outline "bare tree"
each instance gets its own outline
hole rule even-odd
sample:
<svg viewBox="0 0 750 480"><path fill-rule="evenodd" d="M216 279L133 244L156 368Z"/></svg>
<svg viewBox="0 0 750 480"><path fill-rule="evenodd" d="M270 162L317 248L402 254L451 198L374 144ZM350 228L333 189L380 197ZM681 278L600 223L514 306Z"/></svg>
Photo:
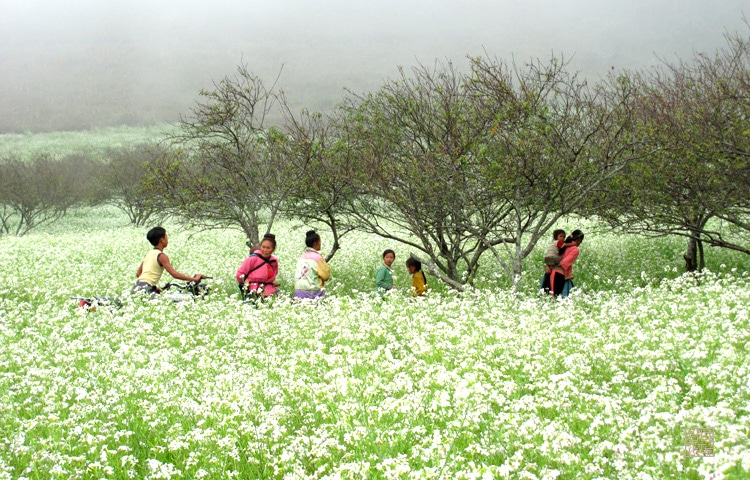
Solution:
<svg viewBox="0 0 750 480"><path fill-rule="evenodd" d="M321 223L329 228L333 237L333 244L325 260L330 261L341 246L342 237L356 228L347 214L345 208L357 191L356 184L359 163L347 146L346 129L342 127L342 119L338 114L325 115L304 110L297 116L287 109L285 112L284 137L285 176L291 188L282 208L286 216L309 222Z"/></svg>
<svg viewBox="0 0 750 480"><path fill-rule="evenodd" d="M202 101L196 102L191 115L180 122L181 132L171 138L175 147L171 155L163 158L153 165L151 187L153 192L162 194L171 211L190 224L203 228L237 226L245 233L250 247L259 243L261 223L270 230L287 190L280 165L283 159L279 145L283 140L283 134L277 129L269 127L266 123L267 116L278 104L280 97L274 90L276 83L267 88L262 80L250 72L245 64L240 64L234 77L226 77L215 85L212 91L201 91Z"/></svg>
<svg viewBox="0 0 750 480"><path fill-rule="evenodd" d="M23 235L35 228L55 221L63 217L70 208L83 203L87 197L91 177L86 174L91 163L89 158L78 155L70 155L58 161L46 155L38 155L28 160L21 160L11 157L0 159L0 231L7 234Z"/></svg>
<svg viewBox="0 0 750 480"><path fill-rule="evenodd" d="M165 205L160 195L151 195L146 187L150 165L168 153L157 144L142 144L134 146L110 150L105 154L106 160L101 169L101 187L106 193L107 199L126 214L133 225L143 227L150 221L163 218L165 211Z"/></svg>

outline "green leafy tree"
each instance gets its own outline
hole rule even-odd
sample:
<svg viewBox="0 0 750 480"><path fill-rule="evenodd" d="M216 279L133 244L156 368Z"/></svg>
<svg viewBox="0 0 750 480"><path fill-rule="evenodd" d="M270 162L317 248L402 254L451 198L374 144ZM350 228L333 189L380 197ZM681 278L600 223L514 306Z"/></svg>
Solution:
<svg viewBox="0 0 750 480"><path fill-rule="evenodd" d="M490 182L478 175L476 148L483 136L483 125L477 123L465 87L467 79L450 64L436 63L433 70L423 66L413 69L411 78L402 68L400 79L387 82L378 92L363 97L351 96L345 105L348 155L359 159L359 194L353 197L346 208L361 228L374 234L397 241L420 252L430 272L457 288L473 279L482 254L491 245L505 240L494 235L503 219L505 206L496 202L492 195ZM485 239L479 239L472 229L484 233Z"/></svg>
<svg viewBox="0 0 750 480"><path fill-rule="evenodd" d="M714 55L696 54L692 62L681 61L631 75L640 88L635 109L637 116L635 134L640 140L640 147L655 151L647 160L630 165L625 175L608 185L596 209L612 226L653 236L678 235L686 237L688 245L684 256L687 271L700 270L704 267L704 244L750 253L750 248L746 245L748 229L747 219L750 196L750 120L748 104L750 97L748 41L736 36L729 36L728 46Z"/></svg>
<svg viewBox="0 0 750 480"><path fill-rule="evenodd" d="M504 205L503 220L496 227L506 241L498 242L487 238L485 233L470 225L465 228L484 241L499 263L516 281L522 272L522 260L527 257L544 234L555 226L562 216L575 212L589 202L591 194L604 182L618 175L626 165L638 157L639 153L632 150L631 119L632 85L626 78L611 76L594 85L567 71L567 63L562 59L552 58L549 62L533 61L522 67L497 60L478 58L472 61L472 75L468 87L478 120L483 127L484 136L478 149L480 176L491 180L491 191L496 205Z"/></svg>
<svg viewBox="0 0 750 480"><path fill-rule="evenodd" d="M521 276L523 259L529 255L541 236L566 214L587 203L589 194L603 181L616 175L635 156L629 131L631 84L618 78L594 87L566 72L565 62L552 59L549 63L533 62L522 68L494 60L479 58L471 60L471 74L461 74L450 65L438 64L431 70L422 66L385 85L377 93L349 100L350 144L363 164L363 194L356 197L349 210L369 232L407 244L425 255L432 273L457 288L473 281L483 254L489 250L515 283Z"/></svg>

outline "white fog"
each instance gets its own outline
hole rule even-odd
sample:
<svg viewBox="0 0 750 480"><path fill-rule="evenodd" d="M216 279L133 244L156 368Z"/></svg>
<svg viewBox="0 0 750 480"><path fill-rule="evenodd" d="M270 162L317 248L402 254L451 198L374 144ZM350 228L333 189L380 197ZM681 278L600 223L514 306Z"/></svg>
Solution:
<svg viewBox="0 0 750 480"><path fill-rule="evenodd" d="M212 82L233 73L240 62L246 62L251 71L270 80L282 70L280 82L293 106L326 111L342 99L345 87L357 92L372 91L397 74L397 68L450 60L459 68L467 66L466 56L486 55L523 63L533 57L547 60L553 55L570 59L570 68L596 78L611 70L645 68L662 60L688 59L695 52L712 52L723 46L724 32L750 32L743 16L746 0L703 1L647 0L618 1L604 0L541 1L439 0L373 1L313 0L243 1L236 0L184 1L0 0L0 132L76 129L125 124L149 124L174 120L192 106L201 88L211 88Z"/></svg>

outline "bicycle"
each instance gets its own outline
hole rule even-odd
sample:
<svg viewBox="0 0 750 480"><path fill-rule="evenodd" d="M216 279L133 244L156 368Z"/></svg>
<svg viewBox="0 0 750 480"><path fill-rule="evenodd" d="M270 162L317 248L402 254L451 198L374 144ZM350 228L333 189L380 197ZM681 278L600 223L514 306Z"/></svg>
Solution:
<svg viewBox="0 0 750 480"><path fill-rule="evenodd" d="M188 299L193 299L206 296L212 289L212 287L204 283L200 283L205 279L211 279L214 277L204 276L201 279L195 282L191 281L185 282L170 282L164 285L161 289L162 293L166 292L172 288L178 291L170 296L175 302L182 301Z"/></svg>

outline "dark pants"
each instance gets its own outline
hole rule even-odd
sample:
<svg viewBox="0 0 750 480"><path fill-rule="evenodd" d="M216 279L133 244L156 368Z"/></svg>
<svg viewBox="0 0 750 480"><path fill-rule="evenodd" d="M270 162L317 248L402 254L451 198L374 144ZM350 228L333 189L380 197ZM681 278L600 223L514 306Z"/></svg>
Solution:
<svg viewBox="0 0 750 480"><path fill-rule="evenodd" d="M562 295L565 284L565 274L561 271L553 270L550 275L550 281L549 279L550 289L551 293L555 296Z"/></svg>
<svg viewBox="0 0 750 480"><path fill-rule="evenodd" d="M132 294L138 293L157 294L158 292L156 286L151 285L146 282L141 281L137 281L134 286L132 290Z"/></svg>

